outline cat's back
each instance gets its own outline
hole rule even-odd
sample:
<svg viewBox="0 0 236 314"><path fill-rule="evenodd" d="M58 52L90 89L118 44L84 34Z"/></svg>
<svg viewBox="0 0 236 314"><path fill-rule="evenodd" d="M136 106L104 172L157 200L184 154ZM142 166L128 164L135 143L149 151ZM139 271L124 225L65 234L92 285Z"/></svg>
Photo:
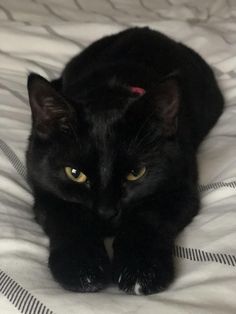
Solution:
<svg viewBox="0 0 236 314"><path fill-rule="evenodd" d="M62 79L58 80L60 87L65 95L72 96L75 100L80 99L82 92L88 95L91 89L95 89L99 90L102 83L105 87L114 78L123 85L130 86L140 86L147 90L156 86L163 79L174 74L179 83L179 87L182 100L180 114L183 119L182 126L187 125L192 131L196 140L196 147L200 143L202 139L216 122L222 111L223 107L223 98L216 81L213 72L208 64L204 61L200 55L191 49L159 32L152 30L147 27L141 28L136 27L128 29L117 34L105 37L95 42L89 46L82 52L71 60L66 66L62 74ZM185 126L182 131L186 133Z"/></svg>
<svg viewBox="0 0 236 314"><path fill-rule="evenodd" d="M102 81L107 81L114 76L121 79L125 84L130 83L140 84L148 88L164 77L173 73L179 73L184 80L188 80L191 75L191 82L201 80L204 76L207 81L212 75L211 70L207 64L196 52L182 44L157 31L144 27L142 28L137 27L128 29L116 34L108 36L96 41L89 46L69 61L62 74L64 87L66 90L68 86L77 84L84 86L89 85L92 78L94 87Z"/></svg>
<svg viewBox="0 0 236 314"><path fill-rule="evenodd" d="M116 34L105 37L95 42L89 46L82 52L71 60L67 65L63 73L65 80L75 79L78 76L84 76L99 69L107 68L108 65L120 64L125 66L132 63L140 66L142 65L151 69L155 69L159 74L163 72L163 75L174 69L179 61L179 57L181 54L183 47L178 43L159 32L152 30L147 27L141 28L135 27Z"/></svg>

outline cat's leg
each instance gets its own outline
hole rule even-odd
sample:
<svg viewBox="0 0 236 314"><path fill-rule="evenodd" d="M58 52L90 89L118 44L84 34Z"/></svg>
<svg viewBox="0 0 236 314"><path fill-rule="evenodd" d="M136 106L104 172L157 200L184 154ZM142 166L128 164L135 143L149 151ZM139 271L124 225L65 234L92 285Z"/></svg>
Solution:
<svg viewBox="0 0 236 314"><path fill-rule="evenodd" d="M56 281L65 289L77 292L94 292L103 289L108 284L110 276L109 266L109 260L102 241L94 238L89 240L84 236L81 235L80 239L72 239L57 247L50 250L49 261L49 267Z"/></svg>
<svg viewBox="0 0 236 314"><path fill-rule="evenodd" d="M174 267L172 254L175 237L191 220L193 216L197 213L199 207L197 194L193 197L188 197L186 195L180 195L172 198L170 192L169 200L166 200L166 207L161 209L157 206L161 205L164 206L163 200L160 205L148 203L143 205L143 212L137 207L137 214L130 218L123 227L115 239L113 245L114 249L113 270L113 279L118 284L119 288L127 293L136 294L150 294L159 292L167 288L174 278Z"/></svg>
<svg viewBox="0 0 236 314"><path fill-rule="evenodd" d="M125 229L122 234L115 239L114 244L113 276L115 284L116 282L119 288L127 293L140 295L145 294L150 294L159 292L165 289L171 282L174 276L174 269L172 257L173 238L169 243L163 243L163 236L152 233L149 226L143 227L136 225L129 228L136 228L136 232Z"/></svg>
<svg viewBox="0 0 236 314"><path fill-rule="evenodd" d="M79 292L92 292L97 291L105 287L110 280L110 262L107 253L105 249L103 240L100 236L98 230L92 218L87 215L75 211L72 208L64 208L52 209L48 210L44 218L44 228L49 237L50 243L50 249L48 265L55 280L66 289Z"/></svg>

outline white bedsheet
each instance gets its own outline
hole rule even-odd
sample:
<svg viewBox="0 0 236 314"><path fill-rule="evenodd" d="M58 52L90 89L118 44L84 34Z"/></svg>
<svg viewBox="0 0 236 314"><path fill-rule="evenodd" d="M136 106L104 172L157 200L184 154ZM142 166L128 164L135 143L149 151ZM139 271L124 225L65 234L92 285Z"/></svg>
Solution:
<svg viewBox="0 0 236 314"><path fill-rule="evenodd" d="M148 314L161 313L232 314L236 313L236 1L212 0L188 1L184 0L21 0L0 0L0 310L0 314L23 313L91 314L98 313L105 314L126 313ZM24 155L30 127L30 111L27 100L26 81L27 74L31 71L37 72L51 79L57 77L66 61L94 40L108 34L116 32L132 25L148 25L186 43L198 51L213 67L224 92L226 101L226 110L218 123L201 147L199 154L200 180L200 188L202 199L202 211L177 239L174 253L177 271L177 278L168 290L160 294L148 296L129 296L122 293L114 286L95 294L79 294L65 291L53 280L47 267L48 247L48 240L38 225L34 221L31 209L32 203L32 196L25 180Z"/></svg>

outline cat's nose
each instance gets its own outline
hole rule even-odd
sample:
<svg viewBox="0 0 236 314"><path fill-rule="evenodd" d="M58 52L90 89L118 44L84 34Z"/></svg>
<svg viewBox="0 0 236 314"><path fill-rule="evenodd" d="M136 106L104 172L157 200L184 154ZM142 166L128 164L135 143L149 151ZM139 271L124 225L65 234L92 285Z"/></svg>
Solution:
<svg viewBox="0 0 236 314"><path fill-rule="evenodd" d="M119 211L118 209L105 206L99 206L98 210L99 216L103 219L108 220L114 218L119 215Z"/></svg>

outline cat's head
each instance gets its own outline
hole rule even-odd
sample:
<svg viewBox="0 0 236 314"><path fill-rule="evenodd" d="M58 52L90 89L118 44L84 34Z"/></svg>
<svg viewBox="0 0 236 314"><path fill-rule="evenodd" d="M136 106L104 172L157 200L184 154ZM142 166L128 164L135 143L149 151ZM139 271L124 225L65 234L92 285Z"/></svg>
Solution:
<svg viewBox="0 0 236 314"><path fill-rule="evenodd" d="M85 93L81 93L75 88L69 94L67 91L59 92L47 80L36 74L30 74L28 81L29 100L32 112L32 129L27 157L29 178L34 186L55 195L59 198L80 206L85 210L90 211L102 219L109 221L117 219L133 210L137 210L142 201L155 195L156 190L171 176L178 154L177 145L175 140L177 124L177 114L179 106L179 93L177 84L174 79L166 80L144 93L138 89L116 83L106 84L101 83L99 88L91 89Z"/></svg>

